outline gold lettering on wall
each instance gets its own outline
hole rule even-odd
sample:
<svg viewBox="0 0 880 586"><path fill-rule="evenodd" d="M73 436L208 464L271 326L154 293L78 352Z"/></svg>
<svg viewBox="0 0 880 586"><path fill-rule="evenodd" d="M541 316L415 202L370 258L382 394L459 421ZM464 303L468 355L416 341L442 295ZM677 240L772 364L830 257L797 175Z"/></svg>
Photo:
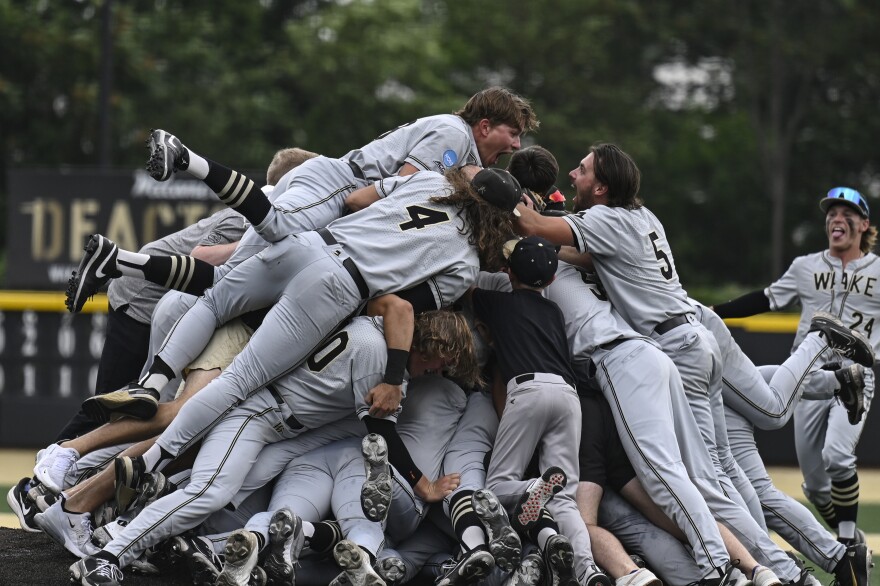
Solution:
<svg viewBox="0 0 880 586"><path fill-rule="evenodd" d="M70 224L69 243L70 261L78 261L82 255L82 249L88 237L98 231L95 219L100 209L100 204L98 200L94 199L74 199L70 205Z"/></svg>
<svg viewBox="0 0 880 586"><path fill-rule="evenodd" d="M117 201L113 204L108 221L107 228L104 235L115 242L121 248L125 250L136 251L140 248L131 211L130 202L126 201Z"/></svg>
<svg viewBox="0 0 880 586"><path fill-rule="evenodd" d="M52 261L58 259L63 249L63 226L64 210L57 201L38 198L30 202L23 203L20 208L23 214L31 214L31 254L34 260L41 261Z"/></svg>
<svg viewBox="0 0 880 586"><path fill-rule="evenodd" d="M149 206L144 210L143 225L143 242L151 242L157 239L159 233L164 234L168 232L168 227L173 226L175 219L175 215L171 205L164 203ZM163 226L160 232L159 226Z"/></svg>

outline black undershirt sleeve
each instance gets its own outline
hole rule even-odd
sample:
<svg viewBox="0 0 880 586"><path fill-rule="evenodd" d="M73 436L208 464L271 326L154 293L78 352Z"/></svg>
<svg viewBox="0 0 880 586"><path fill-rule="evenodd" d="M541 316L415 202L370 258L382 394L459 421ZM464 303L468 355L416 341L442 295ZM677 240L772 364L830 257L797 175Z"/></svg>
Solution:
<svg viewBox="0 0 880 586"><path fill-rule="evenodd" d="M716 314L723 318L737 318L746 317L770 311L770 302L763 290L757 290L744 295L728 302L714 306L714 310Z"/></svg>
<svg viewBox="0 0 880 586"><path fill-rule="evenodd" d="M365 416L363 420L369 432L381 435L385 440L388 446L389 461L404 477L413 488L423 475L412 459L405 445L396 430L396 424L390 420L375 418L371 416Z"/></svg>
<svg viewBox="0 0 880 586"><path fill-rule="evenodd" d="M438 309L435 299L429 284L426 281L414 287L395 293L401 298L409 302L412 306L415 314Z"/></svg>

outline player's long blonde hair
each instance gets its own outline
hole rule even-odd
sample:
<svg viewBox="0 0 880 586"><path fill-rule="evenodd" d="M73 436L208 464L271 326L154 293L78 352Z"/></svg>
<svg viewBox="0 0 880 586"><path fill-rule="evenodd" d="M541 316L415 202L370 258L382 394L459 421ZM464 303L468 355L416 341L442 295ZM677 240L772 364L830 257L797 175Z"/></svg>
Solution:
<svg viewBox="0 0 880 586"><path fill-rule="evenodd" d="M514 237L512 222L512 213L490 204L475 192L470 180L462 169L453 169L446 172L445 176L452 187L452 194L443 196L435 196L429 201L456 206L459 210L465 225L459 232L468 235L468 242L477 248L482 271L496 272L507 264L502 252L504 243Z"/></svg>
<svg viewBox="0 0 880 586"><path fill-rule="evenodd" d="M472 332L464 316L456 312L448 310L436 310L416 314L412 348L427 356L443 358L448 364L446 372L465 386L471 387L480 382L480 378L475 346Z"/></svg>
<svg viewBox="0 0 880 586"><path fill-rule="evenodd" d="M876 244L878 236L878 231L876 227L872 225L869 225L868 229L862 234L860 242L860 250L864 255L872 251Z"/></svg>

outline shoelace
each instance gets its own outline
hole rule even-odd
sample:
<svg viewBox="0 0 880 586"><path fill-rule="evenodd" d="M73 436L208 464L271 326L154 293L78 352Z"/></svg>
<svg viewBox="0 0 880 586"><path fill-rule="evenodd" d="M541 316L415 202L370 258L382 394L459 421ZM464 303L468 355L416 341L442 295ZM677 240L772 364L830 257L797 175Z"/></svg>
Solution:
<svg viewBox="0 0 880 586"><path fill-rule="evenodd" d="M65 474L77 459L76 453L72 450L68 451L63 449L56 457L52 463L51 470L58 473Z"/></svg>
<svg viewBox="0 0 880 586"><path fill-rule="evenodd" d="M94 574L101 577L110 578L118 581L122 580L123 576L121 570L115 565L106 560L96 558L97 566L93 573Z"/></svg>

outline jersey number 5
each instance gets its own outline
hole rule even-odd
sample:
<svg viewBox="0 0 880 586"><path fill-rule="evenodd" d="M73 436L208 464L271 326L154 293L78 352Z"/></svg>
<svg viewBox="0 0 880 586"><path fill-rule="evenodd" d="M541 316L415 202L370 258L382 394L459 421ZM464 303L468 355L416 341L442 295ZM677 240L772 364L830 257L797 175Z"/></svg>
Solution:
<svg viewBox="0 0 880 586"><path fill-rule="evenodd" d="M400 229L403 231L414 229L421 229L431 225L445 222L449 220L449 216L446 212L432 209L417 205L409 205L406 209L411 219L410 221L399 224Z"/></svg>
<svg viewBox="0 0 880 586"><path fill-rule="evenodd" d="M657 260L661 262L660 272L664 278L668 280L672 278L673 274L673 268L668 256L663 250L658 249L656 242L659 238L655 231L648 234Z"/></svg>

